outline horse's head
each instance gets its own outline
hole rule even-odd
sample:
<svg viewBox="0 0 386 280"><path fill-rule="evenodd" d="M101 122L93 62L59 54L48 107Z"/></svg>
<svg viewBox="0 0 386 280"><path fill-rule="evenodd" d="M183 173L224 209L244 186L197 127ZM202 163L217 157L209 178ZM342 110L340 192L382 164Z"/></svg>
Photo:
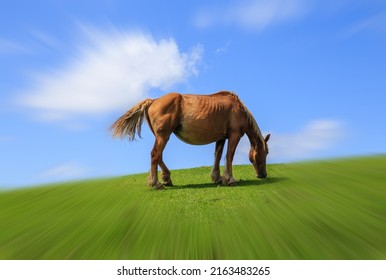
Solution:
<svg viewBox="0 0 386 280"><path fill-rule="evenodd" d="M257 177L260 178L265 178L267 177L266 164L266 158L268 154L268 147L267 143L270 137L269 133L265 138L254 145L251 145L251 148L249 154L249 158L255 169Z"/></svg>

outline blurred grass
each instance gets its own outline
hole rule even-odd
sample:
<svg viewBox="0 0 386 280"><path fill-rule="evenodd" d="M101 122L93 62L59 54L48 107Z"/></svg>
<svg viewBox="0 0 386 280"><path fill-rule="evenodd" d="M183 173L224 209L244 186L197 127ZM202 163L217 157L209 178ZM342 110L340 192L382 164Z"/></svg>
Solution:
<svg viewBox="0 0 386 280"><path fill-rule="evenodd" d="M236 188L210 184L210 167L172 171L174 186L165 191L150 191L145 186L146 174L133 175L116 178L69 183L0 192L0 259L386 259L386 156L373 157L268 166L269 179L256 180L252 166L234 166L235 177L241 180Z"/></svg>

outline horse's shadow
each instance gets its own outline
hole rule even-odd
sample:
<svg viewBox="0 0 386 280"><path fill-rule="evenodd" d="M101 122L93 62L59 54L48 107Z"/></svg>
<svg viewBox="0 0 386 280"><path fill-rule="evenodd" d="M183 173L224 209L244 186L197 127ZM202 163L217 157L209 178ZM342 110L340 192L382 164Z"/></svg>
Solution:
<svg viewBox="0 0 386 280"><path fill-rule="evenodd" d="M168 190L189 189L190 188L208 188L229 187L254 187L259 186L270 185L284 181L288 180L288 178L286 177L273 177L271 178L262 179L250 180L242 180L237 181L235 185L229 186L224 185L220 184L210 183L196 184L176 185L167 187Z"/></svg>

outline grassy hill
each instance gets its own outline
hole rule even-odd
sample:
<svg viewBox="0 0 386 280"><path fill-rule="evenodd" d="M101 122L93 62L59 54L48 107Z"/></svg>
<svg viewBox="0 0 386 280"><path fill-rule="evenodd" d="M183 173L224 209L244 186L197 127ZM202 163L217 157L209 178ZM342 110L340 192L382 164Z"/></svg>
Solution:
<svg viewBox="0 0 386 280"><path fill-rule="evenodd" d="M261 180L255 178L252 166L234 166L234 176L242 180L237 187L227 187L210 184L210 167L172 171L174 186L165 191L150 191L145 186L146 174L99 180L68 183L0 192L0 259L386 259L386 156L325 161L299 164L268 165L269 179Z"/></svg>

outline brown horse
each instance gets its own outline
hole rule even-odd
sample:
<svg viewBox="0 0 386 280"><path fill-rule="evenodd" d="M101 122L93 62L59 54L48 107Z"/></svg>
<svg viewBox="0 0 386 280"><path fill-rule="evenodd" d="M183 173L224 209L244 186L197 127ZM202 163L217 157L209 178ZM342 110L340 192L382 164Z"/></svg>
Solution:
<svg viewBox="0 0 386 280"><path fill-rule="evenodd" d="M129 110L112 125L113 135L123 138L127 136L130 141L134 139L136 132L141 138L141 127L145 116L149 126L155 137L155 143L151 153L151 167L148 179L148 185L156 189L162 189L166 186L172 186L171 174L162 159L162 154L172 132L181 140L189 144L202 145L216 142L214 167L211 176L213 182L231 185L237 183L232 174L232 163L235 151L241 137L246 133L250 141L251 146L249 154L249 158L255 169L258 178L267 178L266 157L268 153L267 141L270 137L270 133L264 138L253 116L235 93L226 91L221 91L210 95L201 95L170 93L156 99L147 99L142 101ZM226 139L228 140L225 171L221 178L219 165ZM161 169L162 185L158 180L158 164Z"/></svg>

